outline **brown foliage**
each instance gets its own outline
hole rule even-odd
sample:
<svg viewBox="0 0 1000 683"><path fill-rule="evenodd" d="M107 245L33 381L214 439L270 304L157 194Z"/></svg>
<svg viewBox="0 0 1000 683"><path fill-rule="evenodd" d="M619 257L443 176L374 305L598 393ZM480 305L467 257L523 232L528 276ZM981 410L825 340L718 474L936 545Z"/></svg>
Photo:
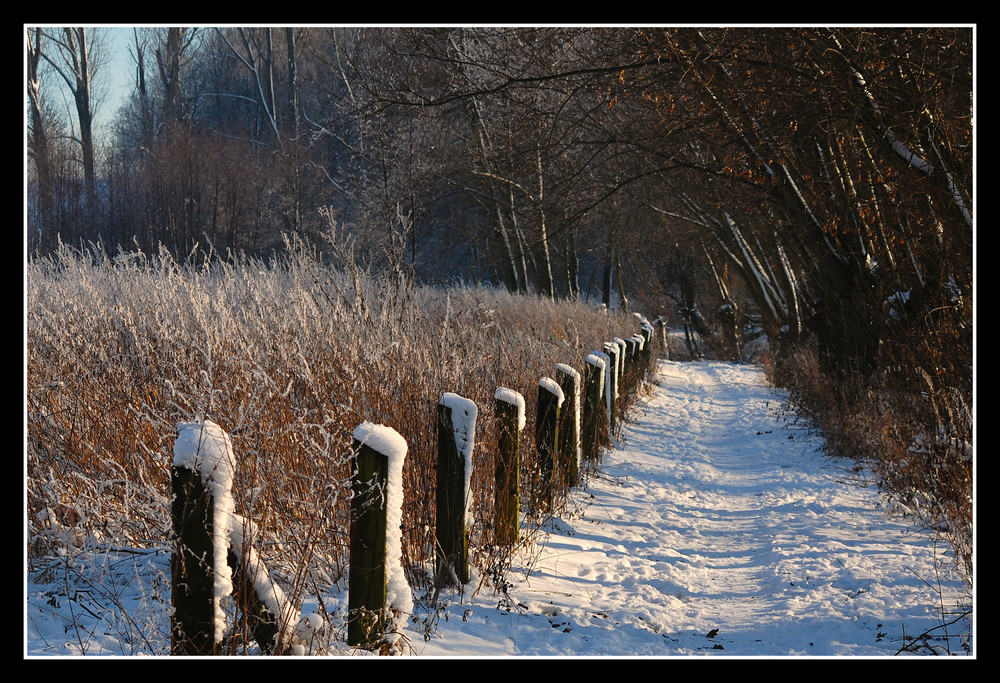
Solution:
<svg viewBox="0 0 1000 683"><path fill-rule="evenodd" d="M376 279L348 265L347 272L323 263L316 253L293 243L287 258L267 264L250 259L192 265L177 263L165 254L124 253L112 258L97 250L74 252L64 248L56 257L29 262L27 282L27 498L31 552L43 554L72 535L82 544L98 540L141 546L165 543L169 535L168 476L176 423L211 418L231 434L238 462L235 486L237 511L261 528L268 553L283 549L270 563L302 587L307 575L337 582L346 558L351 431L365 419L392 427L406 439L409 448L404 469L403 562L414 583L423 586L433 555L433 496L437 447L436 408L441 393L452 390L478 404L473 492L475 514L474 543L491 538L496 425L491 406L498 385L521 391L532 417L538 379L563 362L582 368L584 355L636 324L635 320L576 303L560 303L481 288L424 289L406 280ZM526 469L533 467L530 425L521 437ZM473 553L473 562L490 562L488 550Z"/></svg>

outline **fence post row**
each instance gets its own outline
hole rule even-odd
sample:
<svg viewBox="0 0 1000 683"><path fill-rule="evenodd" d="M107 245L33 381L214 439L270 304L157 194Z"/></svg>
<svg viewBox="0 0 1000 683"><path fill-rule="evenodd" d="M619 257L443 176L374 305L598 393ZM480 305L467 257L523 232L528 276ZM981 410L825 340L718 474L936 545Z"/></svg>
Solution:
<svg viewBox="0 0 1000 683"><path fill-rule="evenodd" d="M445 393L440 398L438 408L438 452L436 510L436 578L439 584L466 583L470 580L469 561L469 533L468 528L469 500L472 469L472 454L478 409L475 402L452 393Z"/></svg>
<svg viewBox="0 0 1000 683"><path fill-rule="evenodd" d="M234 468L231 440L219 426L206 420L199 424L179 423L171 475L171 512L175 546L171 558L172 602L171 653L183 655L218 654L225 627L218 596L233 593L256 641L266 653L282 649L277 639L288 606L276 585L267 600L256 591L258 573L267 571L244 536L245 521L232 513L231 485ZM532 504L546 512L554 507L556 491L579 484L581 459L597 460L601 447L609 445L616 425L618 397L646 375L654 328L644 321L641 334L628 340L616 339L586 357L584 387L576 370L566 364L557 364L558 381L543 376L539 381L536 432L540 480L532 479ZM394 430L364 422L355 429L353 443L347 641L349 645L375 649L384 639L387 617L387 514L390 460L400 449L405 455L405 442ZM438 405L439 460L437 470L437 581L470 581L468 554L472 457L478 408L473 401L445 392ZM495 543L506 545L517 543L519 529L520 435L525 425L525 401L519 392L499 386L494 394L499 446L495 471Z"/></svg>

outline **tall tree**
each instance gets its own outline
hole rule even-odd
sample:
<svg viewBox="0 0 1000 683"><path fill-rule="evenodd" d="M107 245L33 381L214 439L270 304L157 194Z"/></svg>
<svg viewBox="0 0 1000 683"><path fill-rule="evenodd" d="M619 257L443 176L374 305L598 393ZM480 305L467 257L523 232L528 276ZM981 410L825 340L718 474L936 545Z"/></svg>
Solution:
<svg viewBox="0 0 1000 683"><path fill-rule="evenodd" d="M93 132L94 110L94 79L100 67L104 40L100 30L83 27L65 27L46 31L47 44L51 45L53 49L41 51L41 55L62 79L73 96L79 133L79 140L84 178L86 203L92 214L96 207L96 175L95 146Z"/></svg>
<svg viewBox="0 0 1000 683"><path fill-rule="evenodd" d="M44 35L40 28L26 28L27 60L27 93L30 107L28 151L33 160L36 173L39 220L37 232L41 237L43 249L51 246L54 227L53 222L52 189L48 132L43 109L40 72Z"/></svg>
<svg viewBox="0 0 1000 683"><path fill-rule="evenodd" d="M163 123L169 127L174 127L182 121L184 114L182 103L182 68L190 58L190 50L197 37L198 29L183 27L167 27L163 32L155 51L158 73L163 96L162 113Z"/></svg>

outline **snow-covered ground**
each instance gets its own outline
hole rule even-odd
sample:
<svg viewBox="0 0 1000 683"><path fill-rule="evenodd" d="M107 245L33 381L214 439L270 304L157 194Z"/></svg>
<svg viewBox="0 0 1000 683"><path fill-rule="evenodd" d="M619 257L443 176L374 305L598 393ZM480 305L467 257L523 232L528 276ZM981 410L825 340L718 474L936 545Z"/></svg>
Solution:
<svg viewBox="0 0 1000 683"><path fill-rule="evenodd" d="M544 525L534 546L514 559L507 593L498 593L475 576L464 591L441 595L433 606L427 596L414 596L414 614L403 637L412 656L890 656L906 650L918 654L975 654L973 631L964 618L949 624L958 605L970 602L958 577L951 572L951 557L933 536L879 510L879 494L854 464L822 454L822 437L788 410L782 393L766 386L760 368L724 362L660 362L651 394L642 401L617 448L605 453L599 472L573 491L564 512ZM53 571L26 584L26 655L163 654L169 645L169 559L165 552L123 550L53 565ZM346 591L323 596L326 610L341 614L347 606ZM333 654L361 655L344 646Z"/></svg>

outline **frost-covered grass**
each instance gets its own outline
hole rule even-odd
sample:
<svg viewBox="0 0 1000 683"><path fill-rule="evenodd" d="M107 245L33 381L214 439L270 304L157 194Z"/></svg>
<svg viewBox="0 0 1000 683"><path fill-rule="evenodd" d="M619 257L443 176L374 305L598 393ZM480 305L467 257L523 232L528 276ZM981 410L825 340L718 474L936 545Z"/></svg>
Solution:
<svg viewBox="0 0 1000 683"><path fill-rule="evenodd" d="M433 487L437 451L436 406L443 393L452 392L479 405L472 480L473 562L482 577L496 576L497 555L491 543L493 469L488 455L498 450L493 403L497 386L523 393L529 422L521 437L526 469L533 468L533 420L538 380L563 363L582 369L585 357L608 340L637 330L637 320L582 303L557 302L481 287L423 288L402 276L375 277L342 260L333 266L317 251L291 243L285 255L268 261L239 257L218 260L198 251L181 263L165 252L108 254L99 248L68 250L26 264L26 503L28 562L40 562L66 549L98 543L153 550L165 548L169 537L169 466L178 424L212 420L231 436L236 463L233 482L235 512L259 528L261 555L292 597L344 579L346 562L351 434L364 421L390 426L407 440L408 454L403 476L402 562L412 586L428 587L433 560Z"/></svg>

